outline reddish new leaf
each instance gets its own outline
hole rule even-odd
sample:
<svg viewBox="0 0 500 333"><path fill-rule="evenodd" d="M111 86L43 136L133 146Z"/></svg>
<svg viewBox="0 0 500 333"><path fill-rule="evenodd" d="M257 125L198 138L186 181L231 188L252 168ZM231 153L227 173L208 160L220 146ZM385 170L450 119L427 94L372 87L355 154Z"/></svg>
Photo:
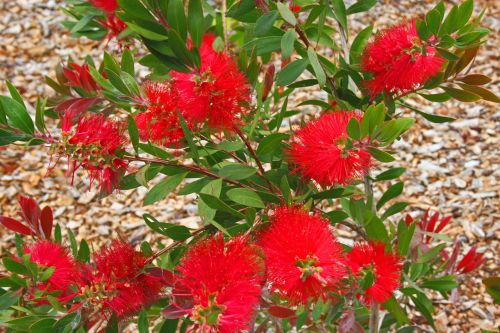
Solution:
<svg viewBox="0 0 500 333"><path fill-rule="evenodd" d="M295 316L295 311L292 310L288 308L281 306L274 305L269 307L268 312L273 316L279 318L289 318Z"/></svg>
<svg viewBox="0 0 500 333"><path fill-rule="evenodd" d="M20 195L19 199L19 203L21 207L22 211L22 216L27 223L31 225L34 230L38 232L40 228L39 224L41 212L40 208L34 199Z"/></svg>
<svg viewBox="0 0 500 333"><path fill-rule="evenodd" d="M17 233L25 235L32 235L33 233L31 229L24 225L20 222L14 219L7 217L4 216L0 216L0 223L4 225L7 228Z"/></svg>
<svg viewBox="0 0 500 333"><path fill-rule="evenodd" d="M45 237L45 239L50 239L52 231L53 221L53 214L52 209L48 206L47 206L42 209L40 219L41 228Z"/></svg>

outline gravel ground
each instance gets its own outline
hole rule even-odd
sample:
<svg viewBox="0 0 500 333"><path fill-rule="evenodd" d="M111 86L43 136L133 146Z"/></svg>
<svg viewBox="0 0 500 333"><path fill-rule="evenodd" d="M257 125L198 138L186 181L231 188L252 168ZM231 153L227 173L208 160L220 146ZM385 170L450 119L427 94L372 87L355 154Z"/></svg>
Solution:
<svg viewBox="0 0 500 333"><path fill-rule="evenodd" d="M461 238L466 249L475 243L488 259L480 273L465 278L460 285L458 303L452 304L436 295L438 332L478 332L480 328L493 330L500 325L500 309L485 292L480 279L498 273L499 261L498 255L500 230L499 193L499 140L498 135L500 112L496 105L486 102L468 104L452 102L432 105L420 100L413 100L424 111L455 117L456 121L450 124L430 124L418 116L417 124L405 138L393 147L401 152L395 165L407 167L408 171L404 174L406 200L412 204L408 210L419 216L426 209L438 209L444 214L454 216L453 221L446 231L449 236ZM64 171L58 169L46 177L47 152L41 148L8 147L0 150L0 215L14 215L17 211L16 197L21 193L35 196L40 203L49 204L54 208L57 222L73 230L78 238L85 238L95 247L116 236L135 242L154 240L142 220L143 213L151 213L160 220L184 224L189 227L196 227L200 220L196 216L195 196L179 197L172 196L154 206L140 207L147 189L143 188L119 193L101 200L94 192L87 192L85 183L76 183L73 187L67 183ZM59 24L65 17L58 11L59 1L18 0L14 3L5 1L0 2L0 93L7 91L4 82L8 78L32 104L37 96L51 94L51 90L42 83L44 75L54 76L53 70L58 62L70 56L78 61L88 54L96 58L103 53L104 46L92 41L72 38ZM476 60L475 71L493 77L494 81L490 86L496 93L500 93L498 68L500 53L498 38L500 31L500 2L483 0L475 2L489 8L484 24L492 31L491 37ZM355 16L351 22L354 32L371 23L378 29L423 12L432 7L433 1L386 1L383 6L376 6L368 16ZM13 235L0 228L0 256L12 245ZM312 94L323 96L315 91L304 91L296 95L296 104Z"/></svg>

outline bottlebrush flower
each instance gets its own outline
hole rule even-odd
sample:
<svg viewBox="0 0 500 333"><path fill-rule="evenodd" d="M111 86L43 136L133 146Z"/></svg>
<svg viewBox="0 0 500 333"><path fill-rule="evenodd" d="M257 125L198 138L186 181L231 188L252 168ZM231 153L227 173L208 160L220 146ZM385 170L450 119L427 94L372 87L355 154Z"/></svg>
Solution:
<svg viewBox="0 0 500 333"><path fill-rule="evenodd" d="M330 113L325 113L315 120L310 122L293 136L289 154L292 162L297 165L296 170L300 171L305 178L317 181L320 185L325 187L337 184L346 184L364 176L371 165L371 154L361 147L356 147L356 141L353 148L346 145L348 136L346 130L347 124L352 117L360 118L354 112L338 111Z"/></svg>
<svg viewBox="0 0 500 333"><path fill-rule="evenodd" d="M383 243L364 243L357 244L353 247L352 251L347 254L347 264L351 273L357 277L366 277L371 273L372 282L370 286L364 290L364 295L359 297L368 307L373 300L378 303L382 303L388 300L391 296L393 291L399 287L402 268L402 263L400 259L397 255L385 251L385 247Z"/></svg>
<svg viewBox="0 0 500 333"><path fill-rule="evenodd" d="M271 225L261 236L260 244L266 256L265 262L267 270L267 279L272 285L272 289L288 299L292 304L301 303L306 304L309 299L315 301L320 298L324 299L328 297L329 292L338 292L340 282L345 276L345 267L341 248L330 231L328 221L316 216L311 216L302 207L290 207L283 206L276 209L274 216L270 217Z"/></svg>
<svg viewBox="0 0 500 333"><path fill-rule="evenodd" d="M234 125L241 123L241 116L247 112L245 105L250 102L250 90L245 77L239 70L237 64L227 51L216 52L212 46L215 39L214 35L209 34L204 36L203 41L200 47L201 68L195 72L189 73L171 72L174 86L178 91L180 99L187 118L191 123L207 124L208 128L216 131L223 130L231 131Z"/></svg>
<svg viewBox="0 0 500 333"><path fill-rule="evenodd" d="M93 6L102 10L108 14L114 14L118 7L117 0L90 0L90 2Z"/></svg>
<svg viewBox="0 0 500 333"><path fill-rule="evenodd" d="M63 68L63 72L64 76L68 79L70 86L76 88L80 88L89 93L95 91L100 90L100 87L95 81L90 74L88 64L79 65L73 62L70 62L67 67Z"/></svg>
<svg viewBox="0 0 500 333"><path fill-rule="evenodd" d="M77 264L67 251L61 244L45 240L40 240L25 248L24 251L30 254L30 261L42 267L48 268L51 267L55 268L49 279L36 287L40 290L46 290L47 292L62 291L59 295L55 296L61 301L66 300L74 295L74 293L71 289L71 286L75 285L79 279L79 270Z"/></svg>
<svg viewBox="0 0 500 333"><path fill-rule="evenodd" d="M180 100L170 84L157 82L146 84L145 91L147 98L145 102L147 107L147 111L138 114L135 119L139 132L140 138L143 140L151 139L152 141L166 146L178 143L184 136L182 128L180 124L179 115L184 113L183 109L179 108Z"/></svg>
<svg viewBox="0 0 500 333"><path fill-rule="evenodd" d="M95 268L88 267L81 288L82 299L87 299L88 303L94 305L93 310L99 315L108 318L114 313L120 319L136 314L143 308L156 301L161 295L162 290L170 277L167 271L159 270L148 270L146 266L148 258L141 253L136 251L130 244L114 240L109 247L102 248L94 257Z"/></svg>
<svg viewBox="0 0 500 333"><path fill-rule="evenodd" d="M68 173L74 177L74 173L81 167L88 172L91 183L97 181L101 190L110 193L114 189L118 187L118 183L121 176L127 169L127 163L118 157L117 158L116 152L122 149L126 139L123 133L123 126L119 123L110 120L99 114L89 114L80 118L73 134L69 132L68 126L65 126L63 132L63 141L61 149L67 154L70 166Z"/></svg>
<svg viewBox="0 0 500 333"><path fill-rule="evenodd" d="M409 22L405 22L388 29L380 33L375 40L367 45L362 58L362 68L367 72L373 74L373 79L366 81L366 86L373 99L382 92L392 94L405 94L424 84L428 80L436 75L441 69L444 59L439 55L434 47L430 45L424 45L418 36L416 28L416 20Z"/></svg>
<svg viewBox="0 0 500 333"><path fill-rule="evenodd" d="M478 268L486 262L486 258L484 258L484 253L478 253L476 247L472 247L462 259L458 264L455 271L459 273L465 274L470 272Z"/></svg>
<svg viewBox="0 0 500 333"><path fill-rule="evenodd" d="M178 268L179 274L173 290L174 299L173 301L179 312L188 314L194 323L190 330L194 332L211 332L232 333L247 329L253 313L259 302L263 280L262 263L255 247L247 243L247 238L243 236L235 237L225 243L221 233L199 242L191 247Z"/></svg>

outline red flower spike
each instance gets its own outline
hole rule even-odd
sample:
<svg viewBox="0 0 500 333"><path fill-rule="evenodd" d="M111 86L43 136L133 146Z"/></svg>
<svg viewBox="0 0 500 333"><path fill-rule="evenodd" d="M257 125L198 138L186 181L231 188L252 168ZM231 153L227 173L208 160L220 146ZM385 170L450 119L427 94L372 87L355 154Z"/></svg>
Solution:
<svg viewBox="0 0 500 333"><path fill-rule="evenodd" d="M90 2L93 6L102 10L108 14L114 14L118 7L117 0L89 0Z"/></svg>
<svg viewBox="0 0 500 333"><path fill-rule="evenodd" d="M365 71L372 74L373 78L365 83L368 90L373 98L382 92L390 94L406 94L421 86L440 71L444 60L433 46L428 45L424 45L418 36L416 28L416 20L400 24L386 30L381 33L370 43L366 47L362 60L362 66Z"/></svg>
<svg viewBox="0 0 500 333"><path fill-rule="evenodd" d="M363 272L370 272L373 276L373 283L364 291L364 295L360 296L361 301L363 301L365 305L369 306L373 300L379 304L388 300L391 296L393 291L399 287L402 268L402 263L400 258L396 255L385 251L385 247L383 243L364 243L362 244L357 244L353 247L352 251L347 254L347 264L352 274L358 277L363 275Z"/></svg>
<svg viewBox="0 0 500 333"><path fill-rule="evenodd" d="M173 290L174 300L174 306L177 307L176 316L180 313L189 314L194 323L191 328L191 332L209 332L232 333L247 329L255 308L259 302L263 280L263 267L256 248L247 242L247 238L243 236L235 237L225 243L221 233L199 242L191 247L178 268L179 274Z"/></svg>
<svg viewBox="0 0 500 333"><path fill-rule="evenodd" d="M217 131L232 131L233 127L241 123L241 117L249 110L244 106L250 102L250 89L245 77L239 70L237 64L227 51L218 52L213 49L212 45L215 39L214 35L206 34L200 47L201 68L197 72L189 73L171 72L174 87L178 92L182 107L185 111L187 122L194 124L206 124L209 129Z"/></svg>
<svg viewBox="0 0 500 333"><path fill-rule="evenodd" d="M126 139L123 133L123 124L106 119L102 114L90 114L83 117L79 120L74 134L62 131L68 139L63 143L63 148L68 152L68 156L70 167L68 171L68 175L73 175L81 167L89 173L91 188L93 182L97 181L102 191L109 193L117 187L121 176L125 173L128 165L126 162L116 156L116 152L122 149Z"/></svg>
<svg viewBox="0 0 500 333"><path fill-rule="evenodd" d="M317 181L321 186L326 187L338 184L347 184L364 176L372 163L370 153L365 150L362 142L354 142L354 147L350 148L346 147L347 134L346 129L349 120L354 117L361 118L353 112L337 111L330 113L321 115L320 118L310 122L295 134L289 151L290 159L297 165L296 170L302 173L303 177ZM356 149L356 145L361 146Z"/></svg>
<svg viewBox="0 0 500 333"><path fill-rule="evenodd" d="M486 262L486 258L484 258L484 253L478 253L475 246L474 245L467 253L458 264L455 271L459 273L465 274L470 272L478 268Z"/></svg>
<svg viewBox="0 0 500 333"><path fill-rule="evenodd" d="M111 246L103 248L95 255L95 269L87 267L84 282L81 286L82 297L86 298L93 304L97 305L99 314L107 318L114 312L120 320L136 314L144 307L148 306L160 297L162 290L171 275L165 270L165 277L156 270L150 271L146 269L147 259L142 253L135 251L130 244L117 241L113 241Z"/></svg>
<svg viewBox="0 0 500 333"><path fill-rule="evenodd" d="M73 258L72 259L67 250L58 243L44 240L40 240L30 246L25 248L25 252L30 254L30 261L45 268L56 267L50 278L45 282L36 287L40 290L46 290L47 292L62 291L57 297L60 301L67 300L74 296L71 286L75 285L79 281L80 275L78 266Z"/></svg>
<svg viewBox="0 0 500 333"><path fill-rule="evenodd" d="M260 244L266 256L267 278L272 285L272 289L280 294L293 304L301 303L306 304L309 299L316 301L320 298L326 299L330 292L338 292L340 282L345 276L345 265L342 253L342 249L330 231L328 221L316 216L312 216L301 207L289 207L283 206L276 209L274 216L270 217L271 225L261 236Z"/></svg>
<svg viewBox="0 0 500 333"><path fill-rule="evenodd" d="M149 140L167 146L174 144L178 144L184 137L183 131L180 123L179 114L182 114L185 119L184 111L178 107L180 101L176 93L169 84L156 82L146 84L145 89L147 100L142 102L147 105L147 111L138 114L135 118L141 140Z"/></svg>

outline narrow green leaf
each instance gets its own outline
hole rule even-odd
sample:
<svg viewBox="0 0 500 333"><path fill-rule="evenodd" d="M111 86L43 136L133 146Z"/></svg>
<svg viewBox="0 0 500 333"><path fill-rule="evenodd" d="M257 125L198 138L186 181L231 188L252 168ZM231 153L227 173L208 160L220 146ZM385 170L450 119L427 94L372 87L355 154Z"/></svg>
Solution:
<svg viewBox="0 0 500 333"><path fill-rule="evenodd" d="M385 203L386 203L390 200L398 196L402 193L404 187L404 183L403 182L399 182L389 187L389 188L382 196L378 202L376 206L378 211Z"/></svg>
<svg viewBox="0 0 500 333"><path fill-rule="evenodd" d="M147 316L147 312L146 309L142 309L142 310L139 315L138 320L138 329L139 333L149 333L149 324Z"/></svg>
<svg viewBox="0 0 500 333"><path fill-rule="evenodd" d="M7 80L6 83L7 87L12 98L16 101L23 106L24 110L28 110L26 108L26 106L18 90L13 86L11 82Z"/></svg>
<svg viewBox="0 0 500 333"><path fill-rule="evenodd" d="M218 171L219 175L227 179L234 180L240 180L248 178L255 174L257 172L256 168L246 165L234 163L235 164L229 164L223 167Z"/></svg>
<svg viewBox="0 0 500 333"><path fill-rule="evenodd" d="M170 176L154 186L146 195L144 201L144 205L149 205L154 203L163 199L179 185L186 176L188 172L182 173Z"/></svg>
<svg viewBox="0 0 500 333"><path fill-rule="evenodd" d="M320 63L319 62L318 57L314 49L312 48L308 48L307 53L308 55L308 59L313 69L316 79L317 79L320 86L324 86L326 82L326 75Z"/></svg>
<svg viewBox="0 0 500 333"><path fill-rule="evenodd" d="M296 38L296 34L294 29L290 28L285 33L281 38L281 47L282 55L283 59L289 59L292 54L294 50L294 45Z"/></svg>
<svg viewBox="0 0 500 333"><path fill-rule="evenodd" d="M284 86L292 83L299 77L309 64L309 61L306 59L297 59L286 66L281 70L277 76L276 83L278 85Z"/></svg>
<svg viewBox="0 0 500 333"><path fill-rule="evenodd" d="M393 295L390 299L382 304L384 308L385 309L390 312L400 325L402 325L409 322L408 316L407 315L405 311L400 305L398 301L397 302Z"/></svg>
<svg viewBox="0 0 500 333"><path fill-rule="evenodd" d="M178 33L182 40L186 40L187 28L187 23L185 14L184 9L184 5L183 0L168 0L167 20L173 30L174 29ZM202 22L197 23L202 25Z"/></svg>
<svg viewBox="0 0 500 333"><path fill-rule="evenodd" d="M265 206L261 198L254 192L248 189L244 188L236 188L229 190L226 194L228 198L235 202L245 206L260 208L264 208Z"/></svg>
<svg viewBox="0 0 500 333"><path fill-rule="evenodd" d="M467 91L450 87L441 87L445 92L455 99L459 101L466 102L473 102L477 101L481 99L481 96L478 95L474 93Z"/></svg>
<svg viewBox="0 0 500 333"><path fill-rule="evenodd" d="M35 123L36 127L41 133L45 133L46 128L45 123L45 108L47 100L47 98L38 98L36 104Z"/></svg>
<svg viewBox="0 0 500 333"><path fill-rule="evenodd" d="M384 163L388 163L394 161L395 159L392 155L386 152L375 148L369 147L368 150L373 157L377 160Z"/></svg>
<svg viewBox="0 0 500 333"><path fill-rule="evenodd" d="M277 2L276 4L279 12L282 18L287 22L293 26L294 26L298 23L294 14L290 9L287 3Z"/></svg>
<svg viewBox="0 0 500 333"><path fill-rule="evenodd" d="M29 114L26 110L24 106L15 100L6 96L0 96L0 107L9 120L11 125L16 128L28 134L33 134L35 129L34 124Z"/></svg>
<svg viewBox="0 0 500 333"><path fill-rule="evenodd" d="M127 119L128 125L128 131L132 145L137 155L139 151L139 134L137 126L135 122L135 121L131 115L129 115Z"/></svg>
<svg viewBox="0 0 500 333"><path fill-rule="evenodd" d="M366 46L373 31L373 27L374 26L370 25L365 28L357 34L352 43L350 50L350 60L351 64L355 64L359 63L364 50Z"/></svg>
<svg viewBox="0 0 500 333"><path fill-rule="evenodd" d="M199 47L202 41L204 30L204 25L200 23L203 22L204 17L203 16L203 12L201 0L189 0L188 9L188 14L187 18L188 22L188 27L192 42L194 47Z"/></svg>
<svg viewBox="0 0 500 333"><path fill-rule="evenodd" d="M245 218L244 214L241 213L236 210L218 198L214 196L207 194L203 193L199 193L200 198L207 204L210 208L228 213L237 217L241 219Z"/></svg>
<svg viewBox="0 0 500 333"><path fill-rule="evenodd" d="M333 11L333 13L336 19L347 33L348 29L347 18L347 13L345 5L343 0L332 0L331 4Z"/></svg>
<svg viewBox="0 0 500 333"><path fill-rule="evenodd" d="M125 49L122 56L121 63L121 70L133 76L135 75L134 60L132 53L129 49Z"/></svg>
<svg viewBox="0 0 500 333"><path fill-rule="evenodd" d="M402 167L396 167L385 171L377 175L375 178L376 181L387 180L389 180L397 178L403 174L406 170L406 168Z"/></svg>
<svg viewBox="0 0 500 333"><path fill-rule="evenodd" d="M346 131L350 138L354 140L358 140L361 138L361 134L360 125L358 119L354 117L352 117L349 121L346 128Z"/></svg>
<svg viewBox="0 0 500 333"><path fill-rule="evenodd" d="M264 36L270 31L278 17L278 13L275 9L261 16L257 21L255 25L254 32L256 36Z"/></svg>

